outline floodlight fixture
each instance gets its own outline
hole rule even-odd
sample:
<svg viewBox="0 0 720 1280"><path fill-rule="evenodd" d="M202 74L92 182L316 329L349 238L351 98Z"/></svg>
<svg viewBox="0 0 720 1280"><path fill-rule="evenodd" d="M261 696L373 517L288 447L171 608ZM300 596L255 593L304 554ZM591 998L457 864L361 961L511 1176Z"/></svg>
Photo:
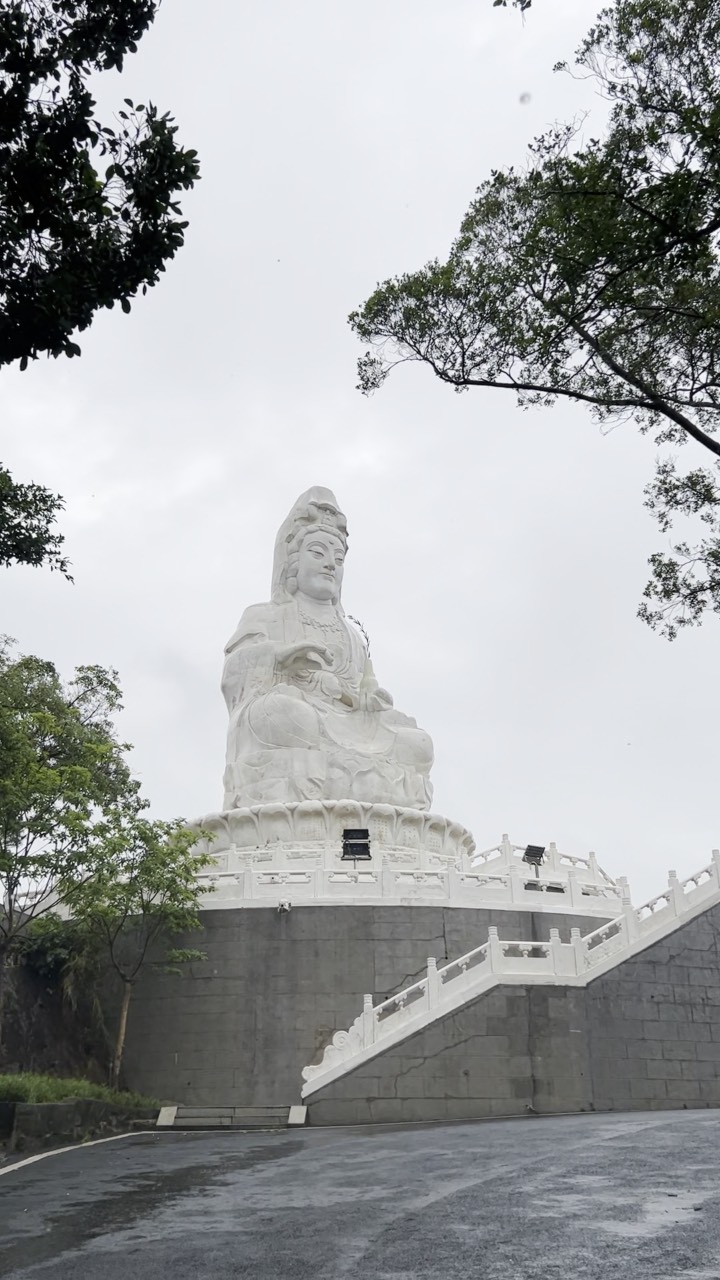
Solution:
<svg viewBox="0 0 720 1280"><path fill-rule="evenodd" d="M371 859L369 829L344 829L342 840L342 861L366 861Z"/></svg>
<svg viewBox="0 0 720 1280"><path fill-rule="evenodd" d="M545 846L528 845L523 855L523 861L533 866L537 869L544 862Z"/></svg>

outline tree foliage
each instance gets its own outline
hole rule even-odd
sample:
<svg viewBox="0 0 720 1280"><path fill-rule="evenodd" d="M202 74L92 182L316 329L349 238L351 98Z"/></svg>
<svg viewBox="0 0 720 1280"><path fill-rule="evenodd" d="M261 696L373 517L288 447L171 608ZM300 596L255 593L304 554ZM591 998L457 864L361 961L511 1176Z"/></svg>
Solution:
<svg viewBox="0 0 720 1280"><path fill-rule="evenodd" d="M105 827L103 837L104 866L78 888L73 897L73 921L100 950L121 981L123 993L110 1082L117 1088L120 1077L130 1002L133 990L147 963L158 963L157 951L160 946L163 963L176 971L178 965L206 958L198 949L168 948L168 937L199 928L198 901L201 891L197 875L212 859L195 849L200 834L179 820L173 822L149 821L139 809L116 813Z"/></svg>
<svg viewBox="0 0 720 1280"><path fill-rule="evenodd" d="M177 966L202 956L197 950L168 948L167 938L199 927L197 873L213 859L194 847L208 834L188 828L184 821L150 821L145 815L146 805L123 757L128 747L118 740L113 723L121 698L116 673L96 666L78 667L72 681L64 685L53 664L31 656L14 656L8 641L0 651L0 1031L4 1001L8 991L8 963L17 957L33 960L87 985L92 968L108 962L123 983L120 1027L114 1055L113 1080L119 1077L130 996L146 964L161 962Z"/></svg>
<svg viewBox="0 0 720 1280"><path fill-rule="evenodd" d="M359 362L360 388L367 393L380 386L396 362L421 361L454 388L491 387L514 391L521 405L550 405L561 396L588 405L597 421L607 424L632 420L663 448L645 500L665 532L682 516L700 524L700 539L686 539L651 557L651 576L639 614L669 637L720 607L720 362L720 0L620 0L602 12L576 55L576 64L610 103L609 118L601 138L586 138L579 124L554 128L533 142L526 168L495 171L479 188L447 259L381 284L350 321L358 336L372 346ZM709 463L682 468L671 449L691 441L709 456Z"/></svg>
<svg viewBox="0 0 720 1280"><path fill-rule="evenodd" d="M136 800L137 792L111 721L121 702L116 674L96 666L78 667L72 681L64 685L53 664L31 656L15 657L7 643L0 653L0 1021L7 984L7 963L34 921L54 911L63 903L71 905L78 890L105 863L105 825L111 812Z"/></svg>
<svg viewBox="0 0 720 1280"><path fill-rule="evenodd" d="M79 355L74 333L87 327L98 309L120 303L127 312L133 295L153 284L183 243L185 226L176 196L193 185L199 173L196 152L178 146L174 121L153 106L126 104L113 128L97 120L88 78L98 72L120 68L154 18L160 0L11 0L0 7L0 365L19 359L23 367L40 353Z"/></svg>
<svg viewBox="0 0 720 1280"><path fill-rule="evenodd" d="M0 465L0 567L18 563L35 566L46 564L70 579L68 560L61 555L64 537L52 529L55 516L65 506L61 497L34 483L24 484L14 481L10 473Z"/></svg>
<svg viewBox="0 0 720 1280"><path fill-rule="evenodd" d="M88 81L99 72L119 70L155 17L161 0L5 0L0 3L0 366L19 361L22 369L41 354L79 356L76 334L89 326L98 310L119 304L127 312L136 293L155 284L184 241L185 227L178 196L198 180L197 152L180 147L173 118L152 104L136 106L127 98L111 126L97 119ZM63 537L49 530L62 501L39 486L13 483L6 471L0 471L0 563L48 564L67 574L67 562L58 554Z"/></svg>

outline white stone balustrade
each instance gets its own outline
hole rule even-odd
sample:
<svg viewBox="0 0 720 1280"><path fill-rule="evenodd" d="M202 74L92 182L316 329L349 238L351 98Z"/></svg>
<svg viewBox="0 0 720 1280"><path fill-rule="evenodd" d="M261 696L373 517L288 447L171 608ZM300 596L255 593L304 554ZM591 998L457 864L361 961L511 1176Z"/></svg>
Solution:
<svg viewBox="0 0 720 1280"><path fill-rule="evenodd" d="M347 904L363 902L393 905L436 904L445 906L518 908L609 918L621 912L623 889L600 869L593 855L585 859L561 855L551 844L545 864L536 872L521 859L522 847L511 845L506 835L495 849L474 857L474 843L468 830L439 816L415 810L348 802L303 802L293 806L263 806L207 817L197 824L214 835L208 847L216 863L199 877L212 891L201 905L209 910L270 906L285 898L296 905ZM341 860L342 832L346 827L369 829L372 858L366 863Z"/></svg>
<svg viewBox="0 0 720 1280"><path fill-rule="evenodd" d="M670 871L668 890L636 910L625 893L621 915L584 936L572 928L570 943L562 943L557 929L551 929L549 942L499 940L497 928L489 927L487 943L439 968L434 957L429 959L426 977L374 1007L370 995L365 995L363 1012L347 1031L336 1032L321 1061L303 1069L303 1098L308 1096L385 1048L400 1041L495 986L513 984L582 986L673 931L684 921L720 902L720 851L713 850L711 863L683 881Z"/></svg>

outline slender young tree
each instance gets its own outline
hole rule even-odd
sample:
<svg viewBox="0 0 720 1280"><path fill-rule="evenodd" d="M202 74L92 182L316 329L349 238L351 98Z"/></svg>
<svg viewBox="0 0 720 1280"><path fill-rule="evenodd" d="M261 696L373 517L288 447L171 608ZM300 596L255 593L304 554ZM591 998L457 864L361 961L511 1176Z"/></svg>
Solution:
<svg viewBox="0 0 720 1280"><path fill-rule="evenodd" d="M121 705L116 673L92 666L79 667L72 681L64 685L53 664L31 656L15 657L7 643L0 651L0 1034L11 974L10 965L22 941L37 920L58 909L59 903L72 904L75 892L106 863L103 818L119 805L134 804L138 785L133 782L111 719Z"/></svg>
<svg viewBox="0 0 720 1280"><path fill-rule="evenodd" d="M131 809L114 815L104 826L103 837L105 868L81 884L73 896L73 920L98 947L119 979L122 990L119 1018L112 1061L111 1084L119 1087L131 999L134 990L147 966L160 964L175 971L181 965L206 958L202 950L169 947L170 937L201 928L197 905L202 891L196 876L213 859L195 849L200 834L179 820L173 822L151 821Z"/></svg>
<svg viewBox="0 0 720 1280"><path fill-rule="evenodd" d="M633 421L662 447L688 445L688 466L664 449L645 499L664 532L683 516L695 521L696 535L650 557L651 574L638 614L668 637L720 609L720 164L720 0L620 0L602 12L575 57L578 68L611 104L603 136L588 139L580 126L556 127L533 142L525 169L496 171L480 186L447 259L381 284L349 321L368 349L359 363L360 387L366 394L378 388L398 362L420 361L455 390L490 387L512 391L521 405L550 405L562 397L585 404L599 423Z"/></svg>

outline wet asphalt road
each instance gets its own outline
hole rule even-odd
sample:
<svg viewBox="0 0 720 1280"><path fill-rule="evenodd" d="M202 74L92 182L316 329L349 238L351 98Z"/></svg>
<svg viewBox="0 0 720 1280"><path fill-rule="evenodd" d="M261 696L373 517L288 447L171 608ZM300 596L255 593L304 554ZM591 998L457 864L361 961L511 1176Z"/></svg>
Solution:
<svg viewBox="0 0 720 1280"><path fill-rule="evenodd" d="M406 1129L320 1130L254 1134L140 1135L55 1156L0 1175L0 1276L19 1280L227 1280L249 1276L256 1280L469 1280L651 1280L720 1280L720 1111L533 1119Z"/></svg>

